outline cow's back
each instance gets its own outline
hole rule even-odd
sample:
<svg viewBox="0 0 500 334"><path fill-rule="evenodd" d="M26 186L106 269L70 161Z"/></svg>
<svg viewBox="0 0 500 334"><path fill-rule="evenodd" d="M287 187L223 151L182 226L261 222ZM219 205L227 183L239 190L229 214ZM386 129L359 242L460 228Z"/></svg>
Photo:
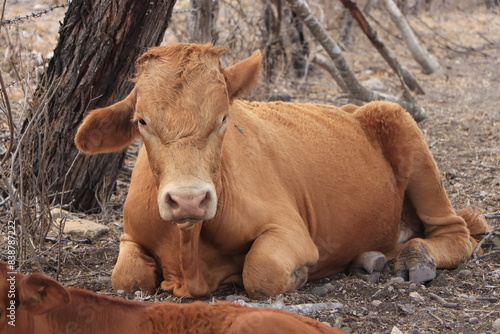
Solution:
<svg viewBox="0 0 500 334"><path fill-rule="evenodd" d="M269 212L280 210L297 210L319 250L320 258L316 267L324 269L320 272L310 271L310 278L320 277L331 272L337 272L350 262L355 254L370 250L388 251L393 246L398 233L396 221L400 218L402 195L397 193L392 169L383 156L379 143L369 141L364 130L355 115L331 106L308 104L284 103L260 103L239 101L232 107L230 127L225 136L223 159L223 172L230 175L222 190L223 194L231 192L231 207L224 211L224 215L234 215L220 218L232 223L223 224L225 229L235 228L234 235L247 237L259 232L259 226L267 223Z"/></svg>

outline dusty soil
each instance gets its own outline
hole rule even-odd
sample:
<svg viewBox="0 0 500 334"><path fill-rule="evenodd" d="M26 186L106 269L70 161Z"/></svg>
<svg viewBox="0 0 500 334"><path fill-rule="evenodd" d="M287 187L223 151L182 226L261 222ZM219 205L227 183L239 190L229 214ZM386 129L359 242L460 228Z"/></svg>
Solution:
<svg viewBox="0 0 500 334"><path fill-rule="evenodd" d="M482 5L468 6L437 15L426 12L411 20L419 35L441 64L441 72L429 76L422 74L403 46L403 42L393 35L384 37L416 76L427 93L417 99L425 108L429 117L420 124L439 166L444 184L452 202L457 209L470 205L491 216L489 223L499 231L500 219L491 213L500 211L500 108L498 104L500 96L500 18L493 10L486 10ZM286 304L323 303L333 301L341 303L343 307L307 313L308 316L355 333L441 333L494 333L493 321L500 322L500 250L491 237L483 246L484 255L453 270L439 270L436 279L425 284L404 282L392 277L390 263L378 283L368 283L350 275L340 274L309 283L299 290L264 302L270 304L278 301ZM110 274L118 254L118 239L121 233L120 213L129 180L129 172L133 165L135 151L131 150L116 195L111 199L106 213L85 217L106 224L110 229L109 234L93 240L65 236L60 243L49 242L37 258L46 274L57 278L67 286L80 287L101 293L116 295L111 286ZM398 81L360 34L354 29L355 38L347 55L361 79L377 77L384 83L389 93L398 94ZM340 105L346 102L328 77L316 68L306 80L282 86L279 91L292 95L294 101L328 102ZM58 25L46 26L47 22L61 20L61 13L44 16L38 34L52 43ZM125 298L142 298L146 300L185 302L163 291L152 297L121 294ZM231 298L235 295L245 297L244 289L234 288L216 292L210 300ZM32 9L23 1L18 1L15 14L23 14ZM422 19L431 29L419 24ZM26 262L26 272L33 265ZM43 51L44 56L51 51Z"/></svg>

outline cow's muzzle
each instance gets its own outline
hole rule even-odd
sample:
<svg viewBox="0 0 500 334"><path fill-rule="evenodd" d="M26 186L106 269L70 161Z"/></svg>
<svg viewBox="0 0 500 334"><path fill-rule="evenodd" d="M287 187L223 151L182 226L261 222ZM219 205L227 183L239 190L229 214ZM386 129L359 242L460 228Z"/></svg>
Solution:
<svg viewBox="0 0 500 334"><path fill-rule="evenodd" d="M184 224L189 221L202 221L210 219L215 215L217 198L213 187L203 185L203 186L166 187L161 193L159 200L160 215L165 220L180 224Z"/></svg>

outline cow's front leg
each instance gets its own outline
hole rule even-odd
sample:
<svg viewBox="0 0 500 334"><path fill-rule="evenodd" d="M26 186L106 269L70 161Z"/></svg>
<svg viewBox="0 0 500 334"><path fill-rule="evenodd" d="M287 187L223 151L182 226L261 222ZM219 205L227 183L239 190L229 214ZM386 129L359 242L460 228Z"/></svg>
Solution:
<svg viewBox="0 0 500 334"><path fill-rule="evenodd" d="M111 279L114 290L123 290L127 292L134 292L138 290L145 291L151 293L155 293L159 283L158 276L157 265L154 259L146 253L145 249L131 239L129 235L123 234L120 239L120 249L117 262L113 270Z"/></svg>
<svg viewBox="0 0 500 334"><path fill-rule="evenodd" d="M318 261L318 252L317 248L310 237L307 229L288 230L281 226L271 226L255 240L246 257L243 270L243 284L250 298L259 299L276 295L299 288L306 283L308 276L308 268Z"/></svg>

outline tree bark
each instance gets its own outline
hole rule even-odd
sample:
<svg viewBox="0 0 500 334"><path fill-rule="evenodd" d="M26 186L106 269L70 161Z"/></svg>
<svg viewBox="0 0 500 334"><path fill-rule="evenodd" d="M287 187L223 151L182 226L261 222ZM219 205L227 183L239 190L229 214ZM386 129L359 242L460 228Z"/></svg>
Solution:
<svg viewBox="0 0 500 334"><path fill-rule="evenodd" d="M31 182L39 182L45 184L32 186L47 187L52 200L62 204L69 204L80 210L90 210L98 208L100 201L105 201L111 195L126 152L91 156L79 154L73 142L74 135L86 111L111 104L124 98L133 87L129 80L133 73L133 64L136 58L149 46L159 45L162 40L176 0L137 1L133 0L110 1L106 0L72 0L60 30L59 40L45 74L45 81L39 85L31 114L24 123L22 157L33 165L24 167L22 173L30 172L32 178Z"/></svg>
<svg viewBox="0 0 500 334"><path fill-rule="evenodd" d="M349 10L352 16L358 23L362 30L376 49L389 65L397 74L400 73L410 90L414 91L419 94L424 94L423 90L416 79L408 70L405 66L400 64L396 57L384 43L375 30L371 26L357 6L356 3L350 0L341 0L342 4Z"/></svg>
<svg viewBox="0 0 500 334"><path fill-rule="evenodd" d="M266 80L271 83L280 72L292 68L296 77L303 77L308 71L308 66L309 46L304 35L303 24L301 20L297 18L295 13L286 6L284 6L282 0L266 0L264 7L264 23L265 31L264 35L265 53L264 52Z"/></svg>
<svg viewBox="0 0 500 334"><path fill-rule="evenodd" d="M426 118L425 110L413 99L400 100L392 96L368 90L359 81L343 56L340 48L312 13L307 3L303 0L287 0L290 6L297 14L325 50L328 55L333 61L353 98L366 102L376 100L386 100L398 103L410 113L416 121L420 121Z"/></svg>
<svg viewBox="0 0 500 334"><path fill-rule="evenodd" d="M406 20L404 16L396 5L392 0L384 0L385 5L390 14L392 20L396 24L409 48L414 58L419 64L422 67L425 74L430 74L435 72L439 66L439 64L422 46L415 35L413 31Z"/></svg>

